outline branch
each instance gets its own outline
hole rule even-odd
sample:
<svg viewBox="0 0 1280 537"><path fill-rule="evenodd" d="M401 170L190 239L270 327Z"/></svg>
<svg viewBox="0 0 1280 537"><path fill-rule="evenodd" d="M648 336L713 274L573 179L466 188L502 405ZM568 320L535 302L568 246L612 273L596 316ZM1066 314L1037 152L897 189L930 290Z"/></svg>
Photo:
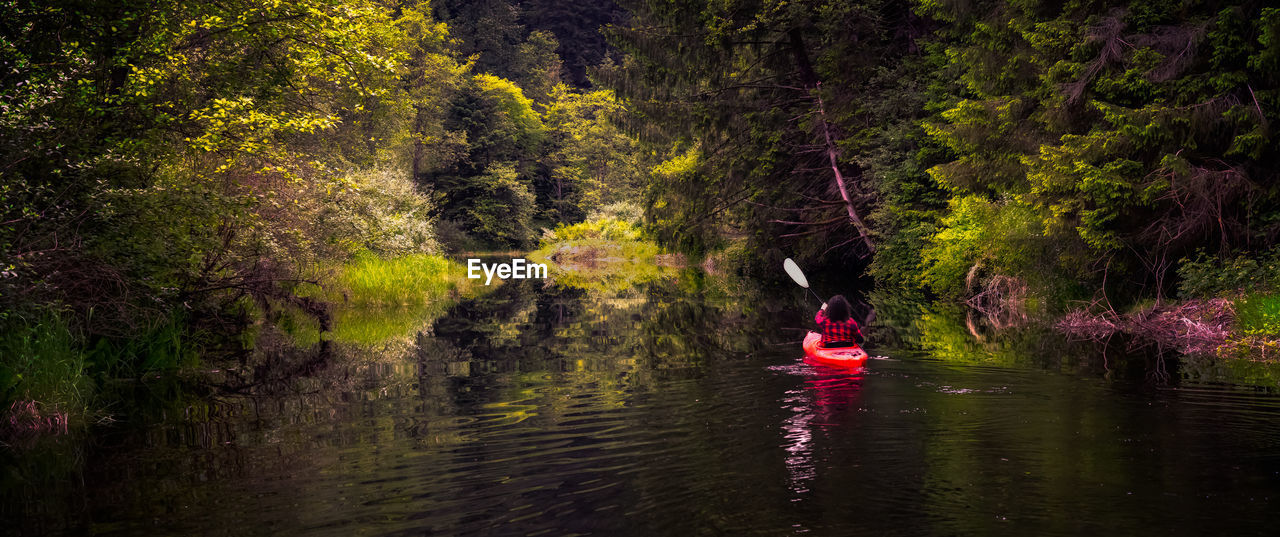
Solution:
<svg viewBox="0 0 1280 537"><path fill-rule="evenodd" d="M782 224L805 225L826 225L837 222L845 218L842 216L819 222L788 221L782 220L769 220L769 222Z"/></svg>

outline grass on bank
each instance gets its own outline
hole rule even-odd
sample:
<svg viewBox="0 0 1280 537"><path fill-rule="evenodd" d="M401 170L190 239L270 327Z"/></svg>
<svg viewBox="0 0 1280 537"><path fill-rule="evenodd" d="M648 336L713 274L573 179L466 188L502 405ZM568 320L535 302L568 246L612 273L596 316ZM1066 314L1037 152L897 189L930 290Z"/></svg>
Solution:
<svg viewBox="0 0 1280 537"><path fill-rule="evenodd" d="M16 316L5 319L0 337L0 394L6 407L18 400L33 401L51 411L67 411L83 405L92 390L92 383L86 372L86 354L62 316L56 312L45 312L29 317Z"/></svg>
<svg viewBox="0 0 1280 537"><path fill-rule="evenodd" d="M416 254L387 259L365 254L341 267L334 276L333 285L326 290L325 297L330 303L363 306L415 306L430 302L447 293L455 284L462 271L459 265L438 255Z"/></svg>
<svg viewBox="0 0 1280 537"><path fill-rule="evenodd" d="M9 411L8 417L21 421L33 421L26 426L35 426L37 420L59 415L64 421L68 415L79 417L87 414L97 393L98 379L132 377L149 371L170 370L196 364L200 351L199 343L193 340L182 315L169 316L144 327L135 338L102 338L89 342L74 329L64 313L54 310L23 315L11 314L0 321L0 412ZM20 407L26 410L19 412L13 410Z"/></svg>
<svg viewBox="0 0 1280 537"><path fill-rule="evenodd" d="M1264 292L1253 292L1231 301L1234 312L1234 326L1228 334L1224 343L1218 347L1216 355L1223 358L1233 358L1251 361L1280 362L1280 295Z"/></svg>
<svg viewBox="0 0 1280 537"><path fill-rule="evenodd" d="M615 262L644 263L654 263L656 258L661 252L657 245L645 239L638 223L623 220L615 216L601 216L596 218L570 225L559 224L555 229L544 232L539 249L532 253L530 257L550 260L560 265L579 265L589 268L605 263Z"/></svg>
<svg viewBox="0 0 1280 537"><path fill-rule="evenodd" d="M1280 295L1254 293L1245 296L1234 303L1237 327L1244 333L1250 335L1280 335Z"/></svg>
<svg viewBox="0 0 1280 537"><path fill-rule="evenodd" d="M301 345L316 344L323 337L337 341L364 344L375 344L412 333L443 313L460 298L472 296L480 286L465 277L465 267L438 255L415 254L391 258L382 258L369 254L361 254L348 263L326 269L320 277L321 286L306 286L298 294L332 304L332 333L322 336L318 321L296 310L287 312L276 323Z"/></svg>
<svg viewBox="0 0 1280 537"><path fill-rule="evenodd" d="M85 416L94 405L99 379L133 377L149 371L173 370L196 365L202 352L198 334L191 334L189 324L182 314L163 319L139 331L137 337L86 342L63 314L54 310L23 315L10 314L0 320L0 414L20 401L25 408L38 408L42 416ZM333 333L325 336L339 341L373 344L406 335L448 310L458 299L474 293L479 287L466 278L463 266L436 255L412 255L388 259L365 254L346 264L333 267L322 276L325 286L299 286L295 294L331 304ZM283 308L272 321L303 346L320 341L319 321L296 308Z"/></svg>

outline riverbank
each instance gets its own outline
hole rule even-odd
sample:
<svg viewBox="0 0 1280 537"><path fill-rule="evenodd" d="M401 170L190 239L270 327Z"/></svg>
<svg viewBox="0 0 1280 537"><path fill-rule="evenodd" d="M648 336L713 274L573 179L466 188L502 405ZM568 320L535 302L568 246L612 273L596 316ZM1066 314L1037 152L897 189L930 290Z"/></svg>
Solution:
<svg viewBox="0 0 1280 537"><path fill-rule="evenodd" d="M109 418L113 402L100 390L105 383L156 375L181 375L185 372L224 368L246 360L260 349L285 345L305 348L329 341L372 345L408 335L444 312L459 300L479 292L462 265L438 255L416 254L385 258L364 253L347 262L318 268L293 288L288 299L260 302L240 299L224 315L243 315L233 333L209 331L206 319L176 316L143 331L131 339L110 342L92 341L80 335L56 311L33 319L6 319L11 328L0 339L0 435L10 436L64 431L94 419Z"/></svg>
<svg viewBox="0 0 1280 537"><path fill-rule="evenodd" d="M370 255L359 256L351 262L324 270L320 278L326 285L310 286L300 291L301 295L314 298L329 304L332 326L325 330L314 317L294 315L293 319L302 323L294 333L299 344L308 345L324 339L349 343L374 344L409 335L462 298L474 297L484 286L466 277L466 269L461 263L438 255L418 254L385 259Z"/></svg>
<svg viewBox="0 0 1280 537"><path fill-rule="evenodd" d="M538 249L530 254L530 258L551 261L563 267L581 266L587 268L598 265L622 262L633 263L657 263L661 249L645 236L641 224L642 216L640 207L627 203L617 203L603 208L591 214L585 221L569 225L562 224L543 232Z"/></svg>
<svg viewBox="0 0 1280 537"><path fill-rule="evenodd" d="M660 276L665 270L685 267L684 255L666 253L645 235L640 224L640 209L634 205L623 203L605 207L593 214L585 221L544 231L539 248L527 255L530 260L546 264L551 268L550 279L561 284L591 290L610 290L627 289Z"/></svg>
<svg viewBox="0 0 1280 537"><path fill-rule="evenodd" d="M1280 295L1256 293L1224 297L1186 300L1175 302L1159 303L1137 308L1127 313L1119 313L1111 309L1101 312L1093 312L1083 309L1071 311L1053 325L1061 332L1073 338L1100 341L1125 334L1140 343L1150 343L1186 354L1261 361L1280 362Z"/></svg>

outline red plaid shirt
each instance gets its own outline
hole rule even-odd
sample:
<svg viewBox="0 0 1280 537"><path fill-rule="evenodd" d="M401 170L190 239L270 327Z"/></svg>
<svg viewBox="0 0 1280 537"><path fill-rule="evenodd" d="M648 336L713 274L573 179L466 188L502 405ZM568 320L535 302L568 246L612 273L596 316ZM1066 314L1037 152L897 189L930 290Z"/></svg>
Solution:
<svg viewBox="0 0 1280 537"><path fill-rule="evenodd" d="M863 339L856 321L851 317L845 321L839 322L829 319L826 315L826 310L819 310L815 317L816 323L821 327L822 337L821 344L825 345L829 342L855 342Z"/></svg>

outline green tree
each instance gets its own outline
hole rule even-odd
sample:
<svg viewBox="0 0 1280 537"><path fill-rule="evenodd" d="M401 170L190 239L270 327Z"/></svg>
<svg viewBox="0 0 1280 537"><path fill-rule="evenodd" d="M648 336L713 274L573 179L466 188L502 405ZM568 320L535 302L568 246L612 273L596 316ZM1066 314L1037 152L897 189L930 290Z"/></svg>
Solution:
<svg viewBox="0 0 1280 537"><path fill-rule="evenodd" d="M575 92L561 83L552 90L552 101L547 107L544 117L552 150L548 156L549 172L545 179L539 181L537 190L546 220L564 223L578 222L595 208L620 201L634 200L639 195L646 179L643 159L636 141L621 130L617 121L627 112L611 91L601 90L584 93Z"/></svg>
<svg viewBox="0 0 1280 537"><path fill-rule="evenodd" d="M668 199L666 207L691 206L706 225L658 231L660 236L677 236L699 228L713 235L684 241L690 244L714 244L720 236L744 237L764 265L780 261L779 239L785 239L787 253L802 259L824 259L843 268L864 266L875 249L879 229L891 237L894 223L869 218L881 197L879 180L891 177L890 170L910 154L909 142L902 142L918 109L877 105L882 102L905 101L898 97L917 80L912 54L919 54L914 39L926 31L905 4L894 2L754 2L743 4L696 2L633 2L625 5L634 13L626 26L613 29L614 42L630 56L625 64L602 75L646 122L634 129L659 146L701 147L702 181L662 182L670 190L651 193L651 200ZM882 149L891 145L908 150L890 156ZM659 218L679 228L686 224L678 218ZM705 199L676 203L672 196ZM919 183L919 171L908 178L895 178ZM912 197L899 200L906 206L919 202Z"/></svg>
<svg viewBox="0 0 1280 537"><path fill-rule="evenodd" d="M517 2L506 0L438 0L431 3L435 18L447 24L456 40L456 51L462 57L474 61L476 72L489 73L508 79L517 79L519 74L515 68L520 60L518 53L520 44L525 41L527 30L519 21L520 10Z"/></svg>
<svg viewBox="0 0 1280 537"><path fill-rule="evenodd" d="M513 69L517 74L516 81L530 98L539 103L545 105L554 98L553 91L562 81L563 68L561 59L556 51L559 45L551 33L543 31L530 32L528 39L519 46L516 64Z"/></svg>
<svg viewBox="0 0 1280 537"><path fill-rule="evenodd" d="M1072 277L1099 282L1104 272L1118 272L1145 283L1146 293L1159 297L1172 287L1171 269L1178 259L1203 246L1223 252L1268 245L1278 229L1275 193L1263 185L1273 184L1277 144L1265 128L1279 105L1273 33L1280 11L1246 1L1188 6L1174 13L1145 2L1057 5L993 1L968 9L944 3L924 3L922 10L949 23L943 31L948 69L958 74L960 84L933 105L943 109L926 127L931 137L949 149L951 159L928 170L933 179L959 196L1011 199L1030 208L1047 236L1061 246L1039 266ZM1004 270L1026 277L1033 267L1006 266ZM934 237L935 245L947 242L945 228ZM1010 235L995 227L992 239L1003 240Z"/></svg>
<svg viewBox="0 0 1280 537"><path fill-rule="evenodd" d="M0 335L41 331L22 324L65 322L75 351L125 349L116 361L78 360L81 364L118 363L106 375L164 363L130 350L133 340L169 330L185 332L188 317L218 329L233 328L248 297L265 309L284 301L321 317L324 307L293 295L294 283L315 260L344 258L359 249L392 254L433 250L429 221L430 200L413 190L409 170L415 142L445 135L436 118L461 70L448 54L446 28L430 20L419 6L400 6L393 12L381 3L362 0L302 0L291 2L12 2L0 34L0 254Z"/></svg>
<svg viewBox="0 0 1280 537"><path fill-rule="evenodd" d="M443 161L420 176L420 181L439 196L439 215L459 225L479 239L503 247L523 247L531 244L533 237L529 218L507 218L507 215L532 215L533 208L532 184L546 136L542 119L532 108L533 104L514 83L490 74L478 74L464 84L454 98L444 126L459 143L459 149L451 160ZM506 193L490 199L496 193Z"/></svg>

